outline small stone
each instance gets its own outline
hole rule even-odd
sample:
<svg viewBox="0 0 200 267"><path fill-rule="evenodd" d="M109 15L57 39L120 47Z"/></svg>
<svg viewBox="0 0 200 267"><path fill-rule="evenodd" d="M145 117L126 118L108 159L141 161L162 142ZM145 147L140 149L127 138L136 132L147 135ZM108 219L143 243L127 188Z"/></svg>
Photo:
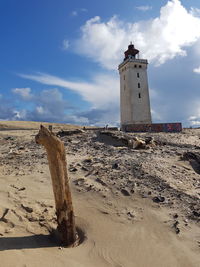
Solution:
<svg viewBox="0 0 200 267"><path fill-rule="evenodd" d="M82 162L87 163L92 163L92 159L90 158L86 159Z"/></svg>
<svg viewBox="0 0 200 267"><path fill-rule="evenodd" d="M73 167L69 168L69 171L72 172L76 172L77 170L77 168L76 167Z"/></svg>
<svg viewBox="0 0 200 267"><path fill-rule="evenodd" d="M23 187L21 188L19 188L18 191L23 191L27 188Z"/></svg>
<svg viewBox="0 0 200 267"><path fill-rule="evenodd" d="M173 224L173 226L177 235L178 234L180 233L180 229L178 227L179 222L178 221L174 221L176 222Z"/></svg>
<svg viewBox="0 0 200 267"><path fill-rule="evenodd" d="M179 234L180 232L180 230L177 226L175 229L176 234Z"/></svg>
<svg viewBox="0 0 200 267"><path fill-rule="evenodd" d="M196 217L200 217L200 211L198 211L194 210L193 213L194 216Z"/></svg>
<svg viewBox="0 0 200 267"><path fill-rule="evenodd" d="M128 192L126 189L121 189L121 193L125 196L130 196L129 190Z"/></svg>
<svg viewBox="0 0 200 267"><path fill-rule="evenodd" d="M104 186L108 185L107 184L99 178L96 178L96 180L94 180Z"/></svg>
<svg viewBox="0 0 200 267"><path fill-rule="evenodd" d="M127 215L133 218L134 217L135 217L133 213L129 211L128 213L127 211Z"/></svg>
<svg viewBox="0 0 200 267"><path fill-rule="evenodd" d="M14 138L10 136L6 137L5 136L4 140L14 140Z"/></svg>
<svg viewBox="0 0 200 267"><path fill-rule="evenodd" d="M160 203L165 201L165 197L159 196L155 196L157 197L153 197L153 201L157 203Z"/></svg>
<svg viewBox="0 0 200 267"><path fill-rule="evenodd" d="M21 203L21 207L26 211L29 213L32 213L33 211L33 209L31 207L25 206L22 204Z"/></svg>
<svg viewBox="0 0 200 267"><path fill-rule="evenodd" d="M112 169L118 169L119 167L118 163L114 163L112 166Z"/></svg>
<svg viewBox="0 0 200 267"><path fill-rule="evenodd" d="M74 182L75 185L82 185L84 183L85 179L83 178L78 178L80 179L76 179Z"/></svg>

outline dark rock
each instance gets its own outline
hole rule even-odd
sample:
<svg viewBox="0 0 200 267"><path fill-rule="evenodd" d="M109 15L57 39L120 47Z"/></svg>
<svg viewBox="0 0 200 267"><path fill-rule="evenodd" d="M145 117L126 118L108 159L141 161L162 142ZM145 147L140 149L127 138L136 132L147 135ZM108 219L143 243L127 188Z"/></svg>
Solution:
<svg viewBox="0 0 200 267"><path fill-rule="evenodd" d="M189 152L184 152L181 158L183 160L188 160L190 163L194 171L198 174L200 174L200 153L197 152L193 153L195 152L191 152L187 151Z"/></svg>
<svg viewBox="0 0 200 267"><path fill-rule="evenodd" d="M25 206L22 204L21 203L21 207L26 211L29 213L32 213L33 211L33 209L31 207Z"/></svg>
<svg viewBox="0 0 200 267"><path fill-rule="evenodd" d="M129 191L125 189L121 189L121 193L125 196L130 196L130 195Z"/></svg>
<svg viewBox="0 0 200 267"><path fill-rule="evenodd" d="M118 163L114 163L112 166L112 169L118 169L119 167Z"/></svg>
<svg viewBox="0 0 200 267"><path fill-rule="evenodd" d="M84 166L82 166L81 169L85 171L89 171L89 169Z"/></svg>
<svg viewBox="0 0 200 267"><path fill-rule="evenodd" d="M174 214L173 217L173 218L177 219L178 218L178 214Z"/></svg>
<svg viewBox="0 0 200 267"><path fill-rule="evenodd" d="M104 186L108 185L107 184L99 178L96 178L96 180L94 180Z"/></svg>
<svg viewBox="0 0 200 267"><path fill-rule="evenodd" d="M74 130L68 130L66 131L62 130L57 133L57 136L61 137L66 136L70 136L71 135L83 133L84 132L80 129L76 129Z"/></svg>
<svg viewBox="0 0 200 267"><path fill-rule="evenodd" d="M178 226L179 222L177 220L173 225L173 226L177 235L178 234L180 233L180 228Z"/></svg>
<svg viewBox="0 0 200 267"><path fill-rule="evenodd" d="M193 215L196 217L200 217L200 211L193 210Z"/></svg>
<svg viewBox="0 0 200 267"><path fill-rule="evenodd" d="M165 197L161 196L155 196L157 197L153 197L153 201L157 203L160 203L165 201Z"/></svg>
<svg viewBox="0 0 200 267"><path fill-rule="evenodd" d="M117 146L129 146L129 137L123 134L117 132L105 131L99 131L97 135L97 141L104 143L108 145L119 147Z"/></svg>
<svg viewBox="0 0 200 267"><path fill-rule="evenodd" d="M18 191L23 191L27 188L23 187L21 188L19 188Z"/></svg>
<svg viewBox="0 0 200 267"><path fill-rule="evenodd" d="M71 172L76 172L77 170L77 168L75 167L70 167L69 170Z"/></svg>
<svg viewBox="0 0 200 267"><path fill-rule="evenodd" d="M90 185L86 188L87 190L88 191L92 190L93 185Z"/></svg>
<svg viewBox="0 0 200 267"><path fill-rule="evenodd" d="M5 136L4 140L14 140L14 138L10 136L6 137Z"/></svg>
<svg viewBox="0 0 200 267"><path fill-rule="evenodd" d="M31 216L32 217L27 217L27 218L30 222L34 222L39 221L39 219Z"/></svg>
<svg viewBox="0 0 200 267"><path fill-rule="evenodd" d="M153 137L149 136L150 137L145 137L145 143L147 144L151 144L153 141Z"/></svg>
<svg viewBox="0 0 200 267"><path fill-rule="evenodd" d="M88 158L88 159L83 160L83 163L88 163L86 164L91 163L92 163L92 159Z"/></svg>
<svg viewBox="0 0 200 267"><path fill-rule="evenodd" d="M8 214L9 210L8 208L5 208L1 217L0 216L0 221L5 221L3 222L7 223L7 219L4 217Z"/></svg>
<svg viewBox="0 0 200 267"><path fill-rule="evenodd" d="M132 218L135 217L133 213L129 211L128 213L127 211L127 215Z"/></svg>

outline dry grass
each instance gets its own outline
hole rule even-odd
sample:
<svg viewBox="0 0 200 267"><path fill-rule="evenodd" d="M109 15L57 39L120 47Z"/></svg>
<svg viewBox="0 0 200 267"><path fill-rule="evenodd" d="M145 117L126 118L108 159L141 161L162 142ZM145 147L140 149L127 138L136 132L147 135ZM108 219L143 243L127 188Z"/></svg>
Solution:
<svg viewBox="0 0 200 267"><path fill-rule="evenodd" d="M34 130L39 128L41 124L47 127L49 126L47 125L53 125L54 128L59 129L67 129L82 128L82 126L67 124L55 123L43 122L25 121L0 121L0 130L21 129L27 129Z"/></svg>

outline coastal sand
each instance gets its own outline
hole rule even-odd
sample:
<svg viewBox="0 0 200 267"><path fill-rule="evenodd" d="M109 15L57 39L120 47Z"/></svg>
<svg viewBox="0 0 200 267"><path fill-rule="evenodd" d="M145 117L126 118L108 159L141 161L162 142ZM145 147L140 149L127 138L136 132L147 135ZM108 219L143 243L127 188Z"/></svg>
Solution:
<svg viewBox="0 0 200 267"><path fill-rule="evenodd" d="M155 196L160 195L159 189L156 185L152 187L144 182L140 183L138 178L126 170L125 160L135 159L136 164L138 157L144 157L143 167L149 175L164 178L162 179L170 185L170 190L178 190L192 199L198 199L199 193L197 184L193 185L195 180L199 184L199 175L187 161L180 161L178 154L183 151L177 147L168 153L166 148L161 147L146 151L127 150L129 148L114 148L100 143L94 139L96 134L91 132L64 138L66 149L68 166L74 206L76 225L82 232L82 243L74 248L64 248L49 235L49 228L56 228L54 201L50 176L45 152L43 148L35 144L34 137L37 132L38 124L26 122L26 124L2 122L0 136L0 267L35 267L39 266L102 267L112 266L119 267L196 267L200 266L200 236L198 219L190 219L187 213L191 211L184 199L179 203L179 198L176 194L168 196L169 192L163 190L161 194L166 197L164 203L157 203L151 200ZM175 133L170 139L178 140L179 144L198 145L199 133L190 131L177 137ZM180 233L176 233L174 224L178 220ZM134 188L131 193L127 195L122 193L124 188L128 190ZM166 139L167 135L162 133L154 136ZM112 162L117 162L118 166L113 168ZM57 125L58 129L68 126ZM126 182L130 179L129 188Z"/></svg>

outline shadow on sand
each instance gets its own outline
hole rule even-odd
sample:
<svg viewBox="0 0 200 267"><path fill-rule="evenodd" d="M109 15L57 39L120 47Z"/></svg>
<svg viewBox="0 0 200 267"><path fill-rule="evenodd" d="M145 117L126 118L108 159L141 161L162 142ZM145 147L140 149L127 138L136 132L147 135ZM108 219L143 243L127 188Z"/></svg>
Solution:
<svg viewBox="0 0 200 267"><path fill-rule="evenodd" d="M0 251L8 250L27 249L39 248L52 247L56 247L60 246L59 242L55 240L52 236L53 235L45 235L39 234L41 235L35 235L19 237L1 237L0 240Z"/></svg>

